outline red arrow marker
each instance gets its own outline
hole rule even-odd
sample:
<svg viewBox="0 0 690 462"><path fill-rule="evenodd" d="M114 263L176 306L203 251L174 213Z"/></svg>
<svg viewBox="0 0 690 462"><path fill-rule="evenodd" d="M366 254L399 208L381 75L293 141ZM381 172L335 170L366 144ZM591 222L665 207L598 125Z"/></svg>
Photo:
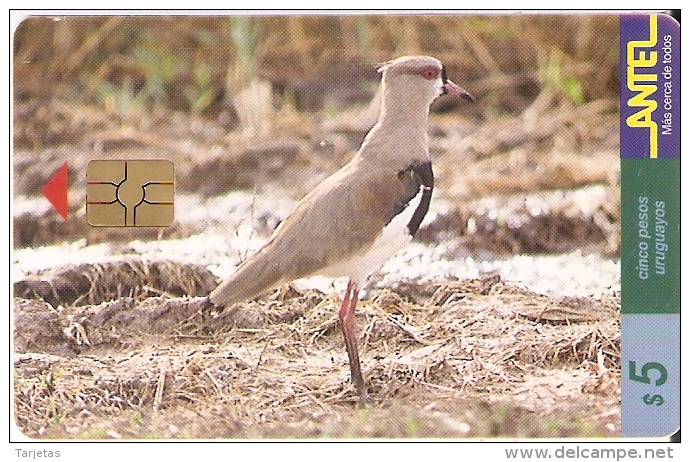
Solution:
<svg viewBox="0 0 690 462"><path fill-rule="evenodd" d="M42 190L43 194L66 221L68 217L68 199L67 195L68 189L68 164L66 161L62 166L45 185Z"/></svg>

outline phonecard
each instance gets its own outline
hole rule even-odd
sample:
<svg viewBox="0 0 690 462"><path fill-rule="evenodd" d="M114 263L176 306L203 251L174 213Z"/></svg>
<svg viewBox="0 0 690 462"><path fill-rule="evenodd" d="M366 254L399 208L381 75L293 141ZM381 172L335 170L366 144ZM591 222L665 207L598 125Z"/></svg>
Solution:
<svg viewBox="0 0 690 462"><path fill-rule="evenodd" d="M340 439L566 440L605 441L668 438L680 429L680 27L666 13L333 13L302 14L136 15L15 14L12 54L12 364L13 438L19 441L131 440ZM571 457L560 445L548 457Z"/></svg>

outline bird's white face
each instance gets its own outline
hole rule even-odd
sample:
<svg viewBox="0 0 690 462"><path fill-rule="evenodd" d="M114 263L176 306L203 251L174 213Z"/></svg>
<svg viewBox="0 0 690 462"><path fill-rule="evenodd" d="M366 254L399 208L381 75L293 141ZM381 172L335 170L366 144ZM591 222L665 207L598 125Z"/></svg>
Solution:
<svg viewBox="0 0 690 462"><path fill-rule="evenodd" d="M402 57L390 62L379 70L384 72L384 79L392 92L406 95L405 101L409 103L416 99L423 104L429 104L438 97L446 93L455 95L467 100L473 100L472 96L447 78L445 70L441 62L434 58L421 56Z"/></svg>
<svg viewBox="0 0 690 462"><path fill-rule="evenodd" d="M418 101L423 105L429 105L437 98L445 93L442 75L442 68L440 64L432 63L428 63L423 65L418 65L410 69L406 69L404 73L392 76L389 80L389 85L396 93L405 95L404 101L408 104L413 104L413 101Z"/></svg>
<svg viewBox="0 0 690 462"><path fill-rule="evenodd" d="M444 92L444 85L441 79L442 78L437 78L434 82L434 86L436 90L436 97L440 96L445 93Z"/></svg>
<svg viewBox="0 0 690 462"><path fill-rule="evenodd" d="M444 83L442 77L442 67L431 65L424 68L421 72L422 78L430 83L433 90L434 99L444 94Z"/></svg>

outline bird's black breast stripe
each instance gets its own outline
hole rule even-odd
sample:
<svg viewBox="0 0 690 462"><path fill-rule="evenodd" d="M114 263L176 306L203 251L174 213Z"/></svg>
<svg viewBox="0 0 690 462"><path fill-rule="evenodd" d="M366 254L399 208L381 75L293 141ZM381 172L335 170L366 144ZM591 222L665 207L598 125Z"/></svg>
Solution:
<svg viewBox="0 0 690 462"><path fill-rule="evenodd" d="M441 75L442 82L444 86L443 86L442 90L442 94L447 94L448 92L445 86L445 85L447 82L447 75L446 71L445 66L442 66Z"/></svg>
<svg viewBox="0 0 690 462"><path fill-rule="evenodd" d="M429 208L433 187L434 180L431 161L427 161L422 163L415 162L404 170L398 172L398 178L403 184L405 189L401 195L397 198L391 219L401 213L408 206L410 201L418 195L421 189L422 196L419 204L414 212L410 221L407 225L410 235L414 236L418 229Z"/></svg>

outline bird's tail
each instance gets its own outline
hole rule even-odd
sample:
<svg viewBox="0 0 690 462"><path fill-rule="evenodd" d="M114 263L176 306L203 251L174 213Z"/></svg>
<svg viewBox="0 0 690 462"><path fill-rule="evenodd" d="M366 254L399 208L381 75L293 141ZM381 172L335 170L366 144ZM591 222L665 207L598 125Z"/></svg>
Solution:
<svg viewBox="0 0 690 462"><path fill-rule="evenodd" d="M209 296L212 303L217 306L228 306L235 303L245 301L277 285L282 282L281 273L280 269L261 254L257 254L252 258L246 261L239 267L235 273L213 290Z"/></svg>

